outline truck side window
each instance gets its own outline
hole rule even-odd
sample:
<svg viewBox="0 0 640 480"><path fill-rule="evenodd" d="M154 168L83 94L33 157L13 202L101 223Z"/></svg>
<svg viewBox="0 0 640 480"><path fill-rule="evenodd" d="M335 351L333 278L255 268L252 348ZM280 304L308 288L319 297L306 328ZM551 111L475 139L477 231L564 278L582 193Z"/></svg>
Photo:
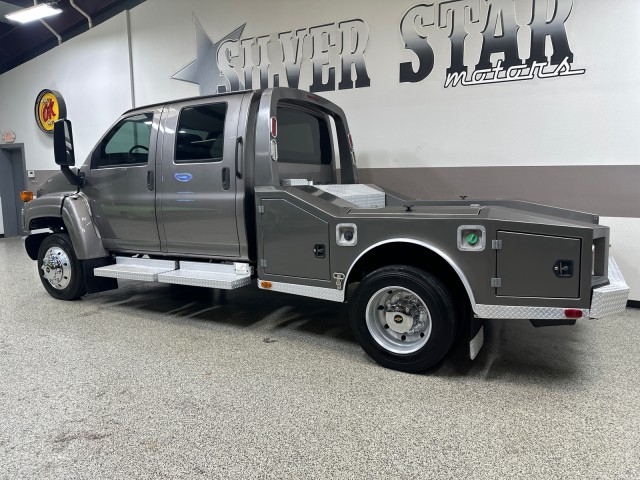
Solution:
<svg viewBox="0 0 640 480"><path fill-rule="evenodd" d="M227 108L227 103L219 103L185 108L181 111L179 119L176 138L175 163L212 162L217 162L223 160L224 142L224 127Z"/></svg>
<svg viewBox="0 0 640 480"><path fill-rule="evenodd" d="M279 107L277 112L278 130L277 142L278 148L278 163L288 163L326 165L331 164L332 157L330 133L328 123L321 117L298 109L283 107Z"/></svg>
<svg viewBox="0 0 640 480"><path fill-rule="evenodd" d="M148 161L149 146L153 117L153 113L144 113L123 119L112 129L102 141L94 154L92 165L95 168L118 166L137 165L145 165Z"/></svg>

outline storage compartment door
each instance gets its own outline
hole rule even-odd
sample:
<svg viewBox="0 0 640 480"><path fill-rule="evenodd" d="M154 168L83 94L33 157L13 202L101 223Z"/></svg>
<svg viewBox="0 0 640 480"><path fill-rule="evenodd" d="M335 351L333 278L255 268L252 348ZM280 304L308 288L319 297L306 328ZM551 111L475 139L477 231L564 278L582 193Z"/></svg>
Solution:
<svg viewBox="0 0 640 480"><path fill-rule="evenodd" d="M580 298L580 267L581 239L499 231L497 237L502 243L502 249L497 250L497 276L500 280L502 286L496 289L497 296L524 297L565 298Z"/></svg>
<svg viewBox="0 0 640 480"><path fill-rule="evenodd" d="M323 280L330 280L329 247L329 227L328 223L283 199L265 199L261 202L265 212L260 215L262 232L263 258L266 262L265 273L271 275L276 275Z"/></svg>

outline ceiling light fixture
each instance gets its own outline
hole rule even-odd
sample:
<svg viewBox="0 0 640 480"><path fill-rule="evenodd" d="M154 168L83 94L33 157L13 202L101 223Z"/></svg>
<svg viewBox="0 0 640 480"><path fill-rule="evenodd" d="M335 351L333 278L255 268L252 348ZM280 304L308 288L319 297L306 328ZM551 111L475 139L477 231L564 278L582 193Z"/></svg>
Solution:
<svg viewBox="0 0 640 480"><path fill-rule="evenodd" d="M56 4L47 3L43 3L5 15L6 18L20 23L26 23L62 13L62 9L58 8Z"/></svg>

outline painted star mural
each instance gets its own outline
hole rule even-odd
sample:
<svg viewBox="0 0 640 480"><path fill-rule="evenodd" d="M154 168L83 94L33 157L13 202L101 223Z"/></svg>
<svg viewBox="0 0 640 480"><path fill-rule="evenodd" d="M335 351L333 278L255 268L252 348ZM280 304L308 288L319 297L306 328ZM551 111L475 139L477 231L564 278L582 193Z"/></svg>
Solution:
<svg viewBox="0 0 640 480"><path fill-rule="evenodd" d="M239 40L246 24L236 29L217 42L214 43L204 30L195 17L194 18L196 42L196 59L173 75L171 78L199 85L201 95L217 94L218 85L220 77L220 72L217 60L217 52L220 45L228 40Z"/></svg>

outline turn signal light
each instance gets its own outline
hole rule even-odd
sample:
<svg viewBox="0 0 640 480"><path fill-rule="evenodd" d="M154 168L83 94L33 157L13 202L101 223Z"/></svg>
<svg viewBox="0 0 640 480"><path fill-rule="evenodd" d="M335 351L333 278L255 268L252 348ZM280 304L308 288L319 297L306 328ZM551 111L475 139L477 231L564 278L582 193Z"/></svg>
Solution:
<svg viewBox="0 0 640 480"><path fill-rule="evenodd" d="M268 281L261 281L260 284L261 288L266 289L271 289L272 287L272 283Z"/></svg>
<svg viewBox="0 0 640 480"><path fill-rule="evenodd" d="M33 200L33 192L29 191L23 191L20 193L20 197L23 202L25 202L25 203L30 201Z"/></svg>
<svg viewBox="0 0 640 480"><path fill-rule="evenodd" d="M584 315L583 314L582 310L578 309L565 309L564 312L565 317L571 319L576 319L580 318Z"/></svg>

